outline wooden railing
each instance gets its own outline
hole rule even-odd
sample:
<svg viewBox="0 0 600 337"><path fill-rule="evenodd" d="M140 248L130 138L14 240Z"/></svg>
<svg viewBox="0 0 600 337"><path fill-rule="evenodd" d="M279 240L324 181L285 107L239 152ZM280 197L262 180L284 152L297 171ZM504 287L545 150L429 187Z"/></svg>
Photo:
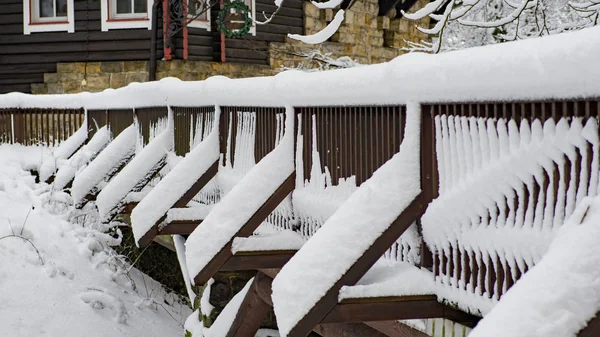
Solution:
<svg viewBox="0 0 600 337"><path fill-rule="evenodd" d="M56 145L70 136L80 127L84 119L84 109L0 109L0 143L18 143L26 145L44 144L47 145Z"/></svg>
<svg viewBox="0 0 600 337"><path fill-rule="evenodd" d="M449 198L468 198L469 188L476 188L489 181L488 192L500 197L478 208L468 203L452 210L456 219L454 225L462 227L465 234L472 230L486 231L492 241L499 230L520 231L549 238L577 206L583 196L598 194L598 120L600 116L600 100L574 100L558 102L530 102L451 104L422 104L421 155L421 174L424 205L432 203L428 212L434 214L436 206ZM405 108L401 106L295 107L298 142L298 176L294 198L301 198L308 185L321 178L319 192L310 196L317 202L322 198L345 200L356 187L366 180L398 150L403 137ZM447 300L453 301L462 293L468 293L491 305L541 258L538 249L515 243L508 246L496 245L494 249L473 245L466 236L454 235L441 242L425 238L426 245L403 236L385 256L390 259L409 261L433 270L438 283L447 289ZM221 107L221 151L224 161L235 165L243 143L254 157L249 159L250 165L257 162L274 148L283 130L285 108L247 107ZM30 109L0 110L0 143L55 144L72 134L83 121L83 110ZM87 111L90 131L107 124L115 136L137 118L142 138L146 144L156 123L167 116L167 107ZM183 155L212 129L215 107L174 107L175 147L177 155ZM275 211L268 220L279 227L295 230L309 238L327 218L327 214L310 214L290 202L291 211ZM553 152L538 159L539 171L532 172L516 167L504 167L516 172L514 181L501 184L495 181L494 173L498 166L508 162L512 156L526 160L531 139L555 147ZM415 225L410 235L420 237L421 227ZM568 146L556 145L560 137L568 139ZM208 184L204 190L213 189L213 195L218 195L214 185ZM332 186L338 186L336 191L325 190ZM209 202L208 198L197 198L201 202ZM483 304L480 311L487 311Z"/></svg>

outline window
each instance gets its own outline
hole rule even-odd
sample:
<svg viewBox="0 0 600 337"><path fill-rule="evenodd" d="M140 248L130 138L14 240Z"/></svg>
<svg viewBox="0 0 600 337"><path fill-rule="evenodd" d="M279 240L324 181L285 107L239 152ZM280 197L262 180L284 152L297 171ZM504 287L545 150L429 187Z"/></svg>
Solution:
<svg viewBox="0 0 600 337"><path fill-rule="evenodd" d="M256 7L255 0L244 0L243 2L247 5L251 12L251 18L253 21L252 25L249 31L249 33L255 36L256 34L256 24L254 23L256 20L255 14L256 10L255 9Z"/></svg>
<svg viewBox="0 0 600 337"><path fill-rule="evenodd" d="M209 6L212 0L188 0L188 6L187 11L188 15L188 19L194 19L187 25L190 27L199 28L203 28L209 31L211 30L210 19L210 10Z"/></svg>
<svg viewBox="0 0 600 337"><path fill-rule="evenodd" d="M111 29L120 29L143 28L151 29L151 22L152 0L101 0L102 27L102 31L107 31Z"/></svg>
<svg viewBox="0 0 600 337"><path fill-rule="evenodd" d="M74 19L73 0L24 0L23 12L24 34L28 35L35 32L67 31L71 33L74 32Z"/></svg>

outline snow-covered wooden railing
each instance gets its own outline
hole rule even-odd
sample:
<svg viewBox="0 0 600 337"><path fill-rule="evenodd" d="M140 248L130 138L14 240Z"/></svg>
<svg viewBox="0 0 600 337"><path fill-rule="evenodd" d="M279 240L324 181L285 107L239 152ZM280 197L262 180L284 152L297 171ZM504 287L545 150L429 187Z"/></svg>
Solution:
<svg viewBox="0 0 600 337"><path fill-rule="evenodd" d="M558 102L434 105L425 107L435 120L435 150L437 171L433 179L439 182L439 192L422 219L424 240L433 252L438 293L441 298L456 303L465 310L485 314L520 277L540 260L557 231L586 196L595 196L598 190L599 126L600 101L565 101Z"/></svg>
<svg viewBox="0 0 600 337"><path fill-rule="evenodd" d="M0 109L0 143L18 143L26 145L44 144L50 146L55 146L67 139L77 131L85 120L84 108L75 109L53 108L13 108L11 109Z"/></svg>

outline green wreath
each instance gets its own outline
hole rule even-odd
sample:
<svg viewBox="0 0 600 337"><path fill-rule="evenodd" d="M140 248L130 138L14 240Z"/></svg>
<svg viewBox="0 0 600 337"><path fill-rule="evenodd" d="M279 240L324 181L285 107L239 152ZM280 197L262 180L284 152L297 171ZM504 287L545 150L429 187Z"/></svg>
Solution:
<svg viewBox="0 0 600 337"><path fill-rule="evenodd" d="M250 30L252 26L252 20L250 16L250 9L247 5L240 1L231 1L225 3L218 13L217 22L217 27L219 31L223 33L226 37L231 38L241 38L247 34ZM226 25L226 21L229 17L232 9L234 10L241 11L244 18L243 26L239 29L232 29Z"/></svg>

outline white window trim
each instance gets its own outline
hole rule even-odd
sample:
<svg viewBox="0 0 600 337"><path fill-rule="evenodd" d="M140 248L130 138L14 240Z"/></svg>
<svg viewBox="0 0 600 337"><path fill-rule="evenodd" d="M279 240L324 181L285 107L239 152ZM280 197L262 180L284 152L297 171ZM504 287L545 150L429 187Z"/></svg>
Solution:
<svg viewBox="0 0 600 337"><path fill-rule="evenodd" d="M250 8L251 12L252 24L250 29L249 32L251 34L254 36L256 36L256 23L255 25L256 19L256 2L255 0L251 0L251 6Z"/></svg>
<svg viewBox="0 0 600 337"><path fill-rule="evenodd" d="M207 31L211 31L211 10L209 7L206 13L207 15L206 20L197 19L190 22L189 21L188 27L206 29ZM188 13L188 19L193 16ZM186 8L189 8L189 0L188 1L188 7ZM211 1L209 0L205 0L209 2Z"/></svg>
<svg viewBox="0 0 600 337"><path fill-rule="evenodd" d="M152 26L152 8L153 0L147 0L147 13L131 14L119 15L119 17L115 19L111 19L109 13L109 2L113 1L115 0L101 0L101 30L106 31L114 29L134 29L145 28L150 30Z"/></svg>
<svg viewBox="0 0 600 337"><path fill-rule="evenodd" d="M46 19L41 20L35 23L32 19L32 10L31 5L35 0L23 0L23 31L24 35L30 35L31 33L42 32L49 32L66 31L69 33L74 33L75 29L74 21L74 0L67 0L67 16L65 21Z"/></svg>

